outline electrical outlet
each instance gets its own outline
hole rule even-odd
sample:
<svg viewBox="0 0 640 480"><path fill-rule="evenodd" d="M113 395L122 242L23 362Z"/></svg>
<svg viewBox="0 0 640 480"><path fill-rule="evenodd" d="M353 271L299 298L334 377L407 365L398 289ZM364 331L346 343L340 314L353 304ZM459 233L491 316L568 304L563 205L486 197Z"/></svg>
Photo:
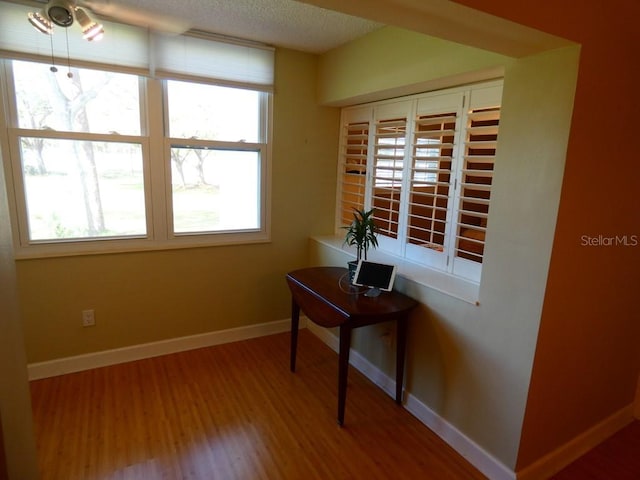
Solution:
<svg viewBox="0 0 640 480"><path fill-rule="evenodd" d="M93 309L89 309L87 310L83 310L82 313L82 326L84 327L95 326L95 314Z"/></svg>

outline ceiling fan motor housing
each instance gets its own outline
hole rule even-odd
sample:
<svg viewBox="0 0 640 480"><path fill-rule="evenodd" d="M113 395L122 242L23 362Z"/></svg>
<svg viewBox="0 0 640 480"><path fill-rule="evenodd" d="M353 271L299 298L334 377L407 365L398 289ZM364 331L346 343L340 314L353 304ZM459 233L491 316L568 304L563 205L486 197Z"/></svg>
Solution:
<svg viewBox="0 0 640 480"><path fill-rule="evenodd" d="M73 8L72 2L61 0L58 1L52 0L46 5L46 13L53 23L61 27L68 27L72 25L74 21Z"/></svg>

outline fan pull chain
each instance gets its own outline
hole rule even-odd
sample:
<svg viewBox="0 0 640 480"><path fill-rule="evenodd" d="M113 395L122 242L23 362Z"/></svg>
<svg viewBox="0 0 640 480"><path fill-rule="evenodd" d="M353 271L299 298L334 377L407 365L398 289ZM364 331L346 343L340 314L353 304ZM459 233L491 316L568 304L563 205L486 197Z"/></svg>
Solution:
<svg viewBox="0 0 640 480"><path fill-rule="evenodd" d="M56 73L58 70L56 66L55 65L54 51L53 46L53 42L52 35L50 35L49 38L50 38L51 52L51 60L52 66L50 67L50 71L54 73Z"/></svg>
<svg viewBox="0 0 640 480"><path fill-rule="evenodd" d="M71 71L70 60L69 45L68 32L68 28L65 28L66 39L67 57L68 72L67 75L68 79L73 77L73 73Z"/></svg>

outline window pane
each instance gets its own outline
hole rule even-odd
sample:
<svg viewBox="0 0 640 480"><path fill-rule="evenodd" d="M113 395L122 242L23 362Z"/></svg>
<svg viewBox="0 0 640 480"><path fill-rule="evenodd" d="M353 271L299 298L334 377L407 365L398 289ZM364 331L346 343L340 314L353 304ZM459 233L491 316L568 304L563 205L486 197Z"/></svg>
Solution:
<svg viewBox="0 0 640 480"><path fill-rule="evenodd" d="M66 76L70 69L60 66L58 73L52 73L48 64L17 61L13 61L13 69L19 128L94 133L116 133L124 135L140 135L140 108L138 76L85 69L71 68L72 78Z"/></svg>
<svg viewBox="0 0 640 480"><path fill-rule="evenodd" d="M174 233L195 233L260 229L260 153L255 151L236 151L205 149L195 149L175 147L171 149L172 171Z"/></svg>
<svg viewBox="0 0 640 480"><path fill-rule="evenodd" d="M77 239L122 236L141 236L146 234L145 205L142 164L142 148L137 144L46 139L30 137L21 137L22 174L24 179L30 240Z"/></svg>
<svg viewBox="0 0 640 480"><path fill-rule="evenodd" d="M169 135L173 138L193 138L234 142L247 142L256 143L260 142L260 92L235 88L175 81L167 81L169 120Z"/></svg>

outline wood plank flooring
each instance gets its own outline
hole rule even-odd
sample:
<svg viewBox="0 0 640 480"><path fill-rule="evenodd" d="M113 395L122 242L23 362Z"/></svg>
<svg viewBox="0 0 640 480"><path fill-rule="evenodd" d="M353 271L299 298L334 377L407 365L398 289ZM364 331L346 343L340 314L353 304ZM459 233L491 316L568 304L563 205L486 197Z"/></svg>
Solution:
<svg viewBox="0 0 640 480"><path fill-rule="evenodd" d="M304 329L299 338L297 373L289 373L289 334L281 334L31 382L41 480L179 480L330 479L374 480L431 479L473 480L485 478L444 442L354 369L350 369L345 424L341 429L336 422L337 396L337 354ZM640 480L640 421L636 421L554 476L554 480Z"/></svg>
<svg viewBox="0 0 640 480"><path fill-rule="evenodd" d="M432 432L354 369L350 368L345 423L341 429L336 422L337 396L337 354L304 329L299 338L297 373L289 372L289 334L281 334L35 381L31 385L40 470L43 480L107 480L204 479L208 480L341 479L367 480L410 479L479 479L486 478Z"/></svg>

